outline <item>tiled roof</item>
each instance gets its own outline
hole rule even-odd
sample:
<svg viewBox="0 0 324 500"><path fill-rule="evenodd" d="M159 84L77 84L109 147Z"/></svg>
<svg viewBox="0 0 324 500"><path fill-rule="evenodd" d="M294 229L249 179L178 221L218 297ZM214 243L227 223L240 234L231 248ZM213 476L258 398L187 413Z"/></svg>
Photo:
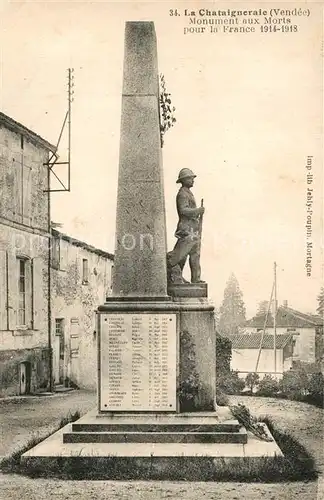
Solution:
<svg viewBox="0 0 324 500"><path fill-rule="evenodd" d="M232 343L232 349L259 349L261 341L262 334L257 333L255 334L233 335L230 339ZM283 349L288 342L293 338L292 334L277 334L276 337L276 349ZM274 335L265 334L263 338L262 349L274 349Z"/></svg>
<svg viewBox="0 0 324 500"><path fill-rule="evenodd" d="M293 309L289 307L279 306L277 311L276 322L277 327L290 327L305 328L310 327L319 326L323 325L323 319L319 316L308 314L302 313ZM258 315L247 321L246 326L260 328L264 327L265 318L266 314L262 315ZM272 315L268 315L267 327L274 327Z"/></svg>
<svg viewBox="0 0 324 500"><path fill-rule="evenodd" d="M56 230L57 229L52 229L51 232L54 237L59 238L70 243L72 245L76 246L81 247L88 251L110 260L114 260L114 255L103 250L97 248L82 241L69 236Z"/></svg>
<svg viewBox="0 0 324 500"><path fill-rule="evenodd" d="M0 113L0 125L4 125L5 127L14 132L19 133L23 135L32 142L37 144L52 152L52 153L56 153L57 148L37 134L18 122L1 112Z"/></svg>

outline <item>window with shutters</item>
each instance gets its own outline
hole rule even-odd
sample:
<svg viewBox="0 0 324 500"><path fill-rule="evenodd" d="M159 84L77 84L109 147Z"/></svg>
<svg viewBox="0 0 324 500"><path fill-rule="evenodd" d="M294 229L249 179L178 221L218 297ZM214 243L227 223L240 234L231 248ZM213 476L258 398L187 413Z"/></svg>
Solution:
<svg viewBox="0 0 324 500"><path fill-rule="evenodd" d="M18 325L22 326L26 325L26 261L22 259L18 259L18 288L19 292L18 303Z"/></svg>
<svg viewBox="0 0 324 500"><path fill-rule="evenodd" d="M12 174L8 183L8 189L11 188L12 194L11 199L12 209L12 214L15 221L20 222L26 225L31 225L31 200L32 178L32 167L28 163L28 159L24 150L24 139L21 135L21 147L19 152L13 153L12 164ZM10 190L8 194L10 195Z"/></svg>
<svg viewBox="0 0 324 500"><path fill-rule="evenodd" d="M28 328L31 326L32 302L32 285L31 266L31 262L29 259L18 257L17 260L17 267L18 289L17 312L17 327L23 327Z"/></svg>

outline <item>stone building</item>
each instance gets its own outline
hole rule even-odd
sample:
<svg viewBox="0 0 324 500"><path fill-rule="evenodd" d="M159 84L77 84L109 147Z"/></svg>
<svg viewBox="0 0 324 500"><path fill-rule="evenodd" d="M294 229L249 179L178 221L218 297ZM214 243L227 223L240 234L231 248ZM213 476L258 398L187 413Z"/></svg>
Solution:
<svg viewBox="0 0 324 500"><path fill-rule="evenodd" d="M52 389L54 383L74 383L82 387L94 388L96 383L96 342L95 309L104 302L110 287L113 256L52 229L50 214L50 172L47 164L50 155L55 154L56 148L36 134L4 114L0 112L0 396L32 393Z"/></svg>
<svg viewBox="0 0 324 500"><path fill-rule="evenodd" d="M0 302L0 395L19 394L34 392L49 385L51 366L49 327L49 284L50 220L49 173L46 163L50 153L55 153L55 147L36 134L4 114L0 112Z"/></svg>
<svg viewBox="0 0 324 500"><path fill-rule="evenodd" d="M113 255L98 249L52 229L52 234L51 291L51 305L53 344L53 375L55 384L76 385L83 388L95 389L97 381L97 351L96 344L97 340L96 319L95 311L100 304L104 303L111 287L111 275L113 267Z"/></svg>
<svg viewBox="0 0 324 500"><path fill-rule="evenodd" d="M293 361L298 361L304 363L313 364L323 360L323 319L319 316L300 312L288 306L287 301L283 305L278 307L276 321L276 330L277 334L282 334L291 333L295 342L294 344ZM246 323L246 333L255 333L259 332L263 329L265 320L265 315L257 315ZM267 322L266 334L274 334L274 328L273 317L270 315Z"/></svg>

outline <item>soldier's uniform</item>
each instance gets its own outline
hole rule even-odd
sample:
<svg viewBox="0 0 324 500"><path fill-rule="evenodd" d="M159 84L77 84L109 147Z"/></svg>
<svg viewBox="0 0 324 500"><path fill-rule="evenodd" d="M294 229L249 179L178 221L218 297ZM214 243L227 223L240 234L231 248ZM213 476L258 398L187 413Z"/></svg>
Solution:
<svg viewBox="0 0 324 500"><path fill-rule="evenodd" d="M188 187L182 186L177 194L176 203L179 219L175 234L177 241L173 250L168 253L167 258L169 270L171 267L171 281L175 283L184 281L182 277L182 271L189 255L189 263L191 271L191 282L199 282L201 273L200 262L200 256L199 213L193 193ZM182 180L179 175L178 182Z"/></svg>

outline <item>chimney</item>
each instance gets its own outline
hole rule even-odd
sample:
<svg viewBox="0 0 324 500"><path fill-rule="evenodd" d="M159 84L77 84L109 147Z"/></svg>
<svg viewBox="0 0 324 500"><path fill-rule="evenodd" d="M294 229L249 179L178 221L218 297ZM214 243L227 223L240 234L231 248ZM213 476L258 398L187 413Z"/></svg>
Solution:
<svg viewBox="0 0 324 500"><path fill-rule="evenodd" d="M288 307L288 302L289 301L285 300L283 302L283 307L286 308Z"/></svg>

